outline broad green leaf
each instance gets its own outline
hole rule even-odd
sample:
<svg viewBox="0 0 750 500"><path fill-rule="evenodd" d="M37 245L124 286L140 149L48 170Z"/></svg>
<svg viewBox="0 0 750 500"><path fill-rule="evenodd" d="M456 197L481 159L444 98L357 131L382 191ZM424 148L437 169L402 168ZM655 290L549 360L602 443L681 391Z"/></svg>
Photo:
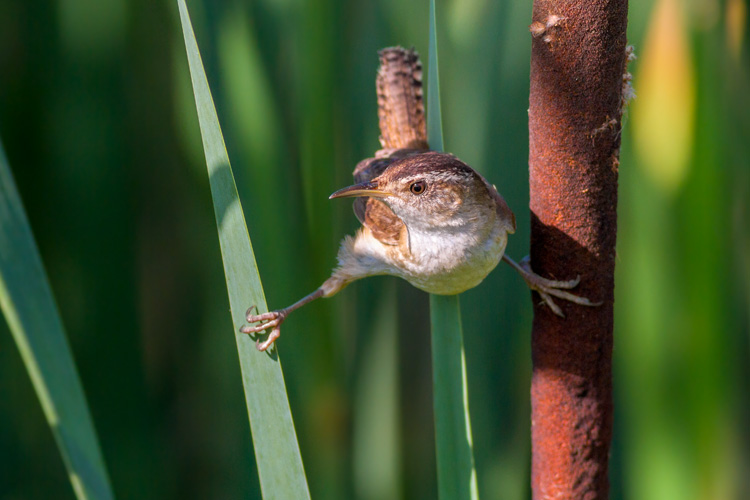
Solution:
<svg viewBox="0 0 750 500"><path fill-rule="evenodd" d="M262 313L267 307L246 225L216 112L184 0L178 0L183 31L210 182L230 304L255 452L262 492L265 499L305 499L310 497L293 423L278 355L275 346L270 354L258 352L253 339L238 330L245 322L245 312L249 305L256 305Z"/></svg>
<svg viewBox="0 0 750 500"><path fill-rule="evenodd" d="M114 498L94 427L59 313L28 221L0 143L0 304L42 405L45 416L53 432L69 474L74 491L79 499L110 499Z"/></svg>
<svg viewBox="0 0 750 500"><path fill-rule="evenodd" d="M443 500L452 499L478 499L477 480L473 456L473 447L468 404L468 392L459 300L457 296L430 295L434 404L439 497ZM431 147L436 150L443 150L442 122L439 95L438 59L435 8L435 1L430 0L430 10L428 88L428 114L427 118L428 136Z"/></svg>

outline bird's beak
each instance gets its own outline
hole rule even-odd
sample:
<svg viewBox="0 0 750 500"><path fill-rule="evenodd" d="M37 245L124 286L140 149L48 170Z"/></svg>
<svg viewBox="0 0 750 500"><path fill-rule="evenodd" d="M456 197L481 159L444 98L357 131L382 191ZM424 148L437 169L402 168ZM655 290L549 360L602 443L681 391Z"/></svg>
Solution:
<svg viewBox="0 0 750 500"><path fill-rule="evenodd" d="M376 181L369 181L344 188L333 193L329 198L330 199L348 197L357 197L366 196L378 198L383 198L392 194L387 192L386 192L379 188Z"/></svg>

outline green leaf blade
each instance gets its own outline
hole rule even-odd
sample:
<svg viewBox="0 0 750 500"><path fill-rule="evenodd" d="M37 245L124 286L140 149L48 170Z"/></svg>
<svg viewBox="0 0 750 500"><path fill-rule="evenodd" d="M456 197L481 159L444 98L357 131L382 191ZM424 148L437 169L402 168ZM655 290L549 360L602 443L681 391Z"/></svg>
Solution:
<svg viewBox="0 0 750 500"><path fill-rule="evenodd" d="M59 448L76 495L80 499L114 499L93 423L59 313L31 230L2 148L0 143L0 304Z"/></svg>
<svg viewBox="0 0 750 500"><path fill-rule="evenodd" d="M427 121L427 131L430 145L433 150L442 151L444 148L441 111L440 101L438 59L436 17L434 0L430 0L429 27L428 70Z"/></svg>
<svg viewBox="0 0 750 500"><path fill-rule="evenodd" d="M445 296L431 294L430 298L434 401L438 486L439 499L478 499L477 479L473 455L473 445L468 402L468 389L459 300L457 295ZM428 107L427 126L429 142L433 150L443 150L443 140L441 109L440 104L435 1L430 0L428 72Z"/></svg>
<svg viewBox="0 0 750 500"><path fill-rule="evenodd" d="M478 499L477 480L473 456L473 444L468 403L468 392L465 357L459 299L458 295L442 296L432 294L430 298L431 319L435 424L437 455L439 495L441 499Z"/></svg>
<svg viewBox="0 0 750 500"><path fill-rule="evenodd" d="M258 352L252 338L238 331L245 322L245 312L248 306L255 304L262 313L267 307L259 275L224 141L201 59L184 0L178 0L179 9L205 153L215 212L233 322L239 355L244 388L262 493L265 499L305 499L310 497L279 360L275 349L272 354Z"/></svg>

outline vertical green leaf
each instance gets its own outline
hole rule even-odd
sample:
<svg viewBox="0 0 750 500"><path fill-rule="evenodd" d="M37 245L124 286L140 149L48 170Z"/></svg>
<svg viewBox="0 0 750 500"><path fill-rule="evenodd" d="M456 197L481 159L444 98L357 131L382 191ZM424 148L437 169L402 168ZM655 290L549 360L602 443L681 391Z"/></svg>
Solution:
<svg viewBox="0 0 750 500"><path fill-rule="evenodd" d="M280 362L275 347L272 354L257 352L252 338L238 332L245 321L245 311L249 305L257 305L262 313L267 307L244 217L216 112L184 0L178 0L183 31L213 199L232 317L238 349L245 394L262 492L265 499L305 499L310 497L285 388Z"/></svg>
<svg viewBox="0 0 750 500"><path fill-rule="evenodd" d="M466 366L458 295L444 296L432 294L430 298L432 333L432 348L435 424L437 456L439 499L478 499L477 480L473 456L473 446L468 405L468 396Z"/></svg>
<svg viewBox="0 0 750 500"><path fill-rule="evenodd" d="M432 294L430 300L435 424L439 498L444 499L478 499L477 480L473 456L473 448L468 401L468 393L465 356L458 295L442 296ZM430 0L430 12L428 86L428 136L432 149L443 150L442 122L439 95L439 88L435 1Z"/></svg>
<svg viewBox="0 0 750 500"><path fill-rule="evenodd" d="M428 66L427 121L427 131L430 145L432 149L440 151L444 150L441 109L439 94L438 59L435 4L435 0L430 0L429 29Z"/></svg>
<svg viewBox="0 0 750 500"><path fill-rule="evenodd" d="M110 499L114 498L94 427L54 298L24 210L0 143L0 305L13 335L43 408L45 416L53 432L69 474L74 491L79 499Z"/></svg>

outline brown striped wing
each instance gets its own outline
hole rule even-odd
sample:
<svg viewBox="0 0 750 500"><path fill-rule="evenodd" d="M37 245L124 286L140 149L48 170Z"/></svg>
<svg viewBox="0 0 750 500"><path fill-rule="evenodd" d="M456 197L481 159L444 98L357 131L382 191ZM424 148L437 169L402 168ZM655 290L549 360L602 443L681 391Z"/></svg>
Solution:
<svg viewBox="0 0 750 500"><path fill-rule="evenodd" d="M356 216L363 225L369 228L374 237L386 245L398 245L404 225L400 218L398 218L384 202L370 197L355 198L353 208ZM367 182L378 176L392 163L398 159L395 155L390 157L370 158L359 162L353 174L356 183Z"/></svg>

